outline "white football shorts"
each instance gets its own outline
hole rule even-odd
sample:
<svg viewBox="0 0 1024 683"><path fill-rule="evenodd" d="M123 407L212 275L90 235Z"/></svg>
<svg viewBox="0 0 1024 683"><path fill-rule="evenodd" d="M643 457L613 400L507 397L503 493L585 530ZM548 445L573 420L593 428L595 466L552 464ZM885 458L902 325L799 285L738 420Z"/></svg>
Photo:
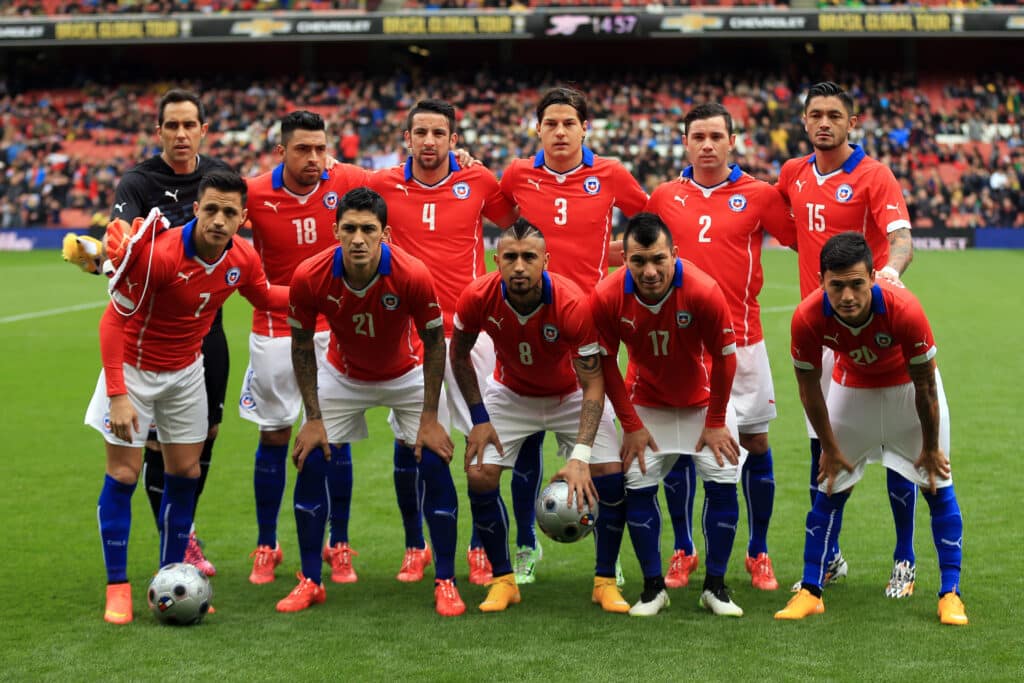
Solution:
<svg viewBox="0 0 1024 683"><path fill-rule="evenodd" d="M763 340L750 346L737 347L736 352L737 367L730 397L730 401L736 412L738 430L745 434L759 434L768 432L769 423L777 417L774 388L766 345Z"/></svg>
<svg viewBox="0 0 1024 683"><path fill-rule="evenodd" d="M249 339L249 362L243 382L239 403L239 413L242 418L257 424L261 431L271 431L291 427L299 416L302 406L301 395L295 379L291 358L291 336L272 337L250 333ZM318 365L326 364L326 354L330 337L330 331L322 331L314 335L315 352Z"/></svg>

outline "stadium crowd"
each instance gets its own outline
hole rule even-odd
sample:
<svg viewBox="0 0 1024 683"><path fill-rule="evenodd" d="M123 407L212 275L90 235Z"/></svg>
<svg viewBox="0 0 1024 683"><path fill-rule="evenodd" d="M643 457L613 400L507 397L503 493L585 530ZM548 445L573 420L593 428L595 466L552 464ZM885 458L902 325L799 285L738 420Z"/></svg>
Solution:
<svg viewBox="0 0 1024 683"><path fill-rule="evenodd" d="M862 118L853 138L872 156L889 165L901 183L916 227L1024 227L1024 130L1020 81L1008 73L919 83L908 77L835 74L856 97ZM292 107L312 108L327 119L338 158L372 168L390 167L404 158L400 129L405 111L420 98L439 95L457 105L461 143L499 175L511 160L535 152L534 109L537 92L557 81L552 74L509 75L494 80L481 71L415 81L403 72L384 79L353 78L348 81L265 80L244 87L202 87L211 125L206 150L249 176L276 164L272 151L279 138L274 121ZM71 90L10 93L0 83L0 227L60 226L80 224L86 215L105 223L120 172L158 150L151 126L156 96L167 84L125 83L113 90L98 83ZM732 111L737 129L736 162L754 176L774 183L784 160L811 152L800 122L803 81L770 73L711 74L695 77L650 73L581 76L574 82L589 95L592 111L587 142L598 154L619 158L649 191L658 183L675 176L684 165L680 121L692 105L719 100Z"/></svg>

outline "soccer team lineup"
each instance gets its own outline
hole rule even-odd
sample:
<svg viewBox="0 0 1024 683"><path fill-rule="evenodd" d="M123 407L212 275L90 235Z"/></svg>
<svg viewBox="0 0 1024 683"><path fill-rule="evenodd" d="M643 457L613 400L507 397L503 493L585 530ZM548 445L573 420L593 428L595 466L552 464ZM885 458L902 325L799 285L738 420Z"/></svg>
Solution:
<svg viewBox="0 0 1024 683"><path fill-rule="evenodd" d="M928 315L900 279L914 258L907 207L894 173L849 140L858 120L852 97L834 82L821 82L802 94L804 128L814 151L784 163L775 186L754 178L731 162L735 139L730 111L713 101L694 105L682 121L687 166L648 195L621 162L598 156L586 144L588 113L585 95L567 86L544 91L536 108L537 154L513 161L499 178L459 147L455 109L440 99L419 100L407 113L403 135L409 158L400 166L374 171L333 160L323 117L301 109L282 116L276 169L248 179L200 151L208 124L199 95L175 88L162 94L155 125L162 152L126 172L118 185L104 239L67 234L62 256L87 272L104 276L111 299L98 322L102 368L84 418L104 439L106 457L97 515L107 580L104 619L116 625L133 622L141 600L162 623L192 625L214 611L213 567L196 536L194 518L225 406L229 357L220 308L236 290L253 306L249 351L238 411L259 429L252 479L258 528L249 582L275 583L286 548L300 566L297 586L281 588L277 612L298 612L327 602L327 584L356 583L358 562L347 531L353 486L352 449L369 436L366 411L383 406L394 437L394 492L406 542L397 581L430 586L437 615L456 618L466 612L456 575L456 555L466 551L470 583L487 587L481 613L525 609L544 556L535 528L578 553L594 553L592 601L605 612L652 617L669 607L672 593L703 573L698 605L715 617L744 616L725 580L730 563L755 590L780 592L777 620L827 619L823 591L850 571L839 543L845 504L870 462L884 466L896 541L885 598L904 599L915 591L914 502L920 492L928 506L939 575L920 578L935 593L940 624L967 625L960 589L963 525L949 462L950 420ZM767 541L776 492L769 428L777 412L758 298L764 283L760 254L768 237L798 253L800 295L788 342L806 423L808 492L802 575L795 584L777 579ZM128 576L132 496L139 487L147 496L160 533L158 572L149 578ZM294 468L295 540L277 537L289 468ZM555 475L542 477L543 440L550 432L563 459ZM660 491L673 514L674 552L663 559ZM643 581L623 585L619 555L633 549ZM701 550L690 527L698 479L704 490ZM485 219L501 230L489 271L483 229ZM750 538L737 540L741 488ZM457 538L459 514L473 518L470 542ZM469 498L461 506L455 480L464 475ZM625 217L621 239L612 232L618 213ZM242 226L252 229L252 241L234 237Z"/></svg>

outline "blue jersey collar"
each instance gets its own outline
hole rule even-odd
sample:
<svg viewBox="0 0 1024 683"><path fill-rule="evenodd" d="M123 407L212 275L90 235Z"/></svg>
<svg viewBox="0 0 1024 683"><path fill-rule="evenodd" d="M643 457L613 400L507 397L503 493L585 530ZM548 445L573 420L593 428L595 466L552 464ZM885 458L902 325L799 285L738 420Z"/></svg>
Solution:
<svg viewBox="0 0 1024 683"><path fill-rule="evenodd" d="M404 165L404 177L407 182L414 179L413 170L413 157L410 155ZM448 155L449 165L449 174L461 170L461 168L454 153L450 151Z"/></svg>
<svg viewBox="0 0 1024 683"><path fill-rule="evenodd" d="M382 242L381 247L381 258L378 266L377 273L383 276L391 275L392 269L392 253L388 244ZM345 274L344 267L342 247L338 246L335 250L333 258L332 275L337 278L343 278Z"/></svg>
<svg viewBox="0 0 1024 683"><path fill-rule="evenodd" d="M729 164L730 172L727 178L727 182L731 183L735 182L741 178L743 174L743 172L737 164ZM693 181L693 165L685 167L681 173L681 177L686 178Z"/></svg>
<svg viewBox="0 0 1024 683"><path fill-rule="evenodd" d="M872 297L871 308L872 313L879 314L886 314L887 310L880 286L876 283L871 290ZM826 317L834 317L835 313L834 309L831 305L826 292L822 291L823 305L823 315Z"/></svg>
<svg viewBox="0 0 1024 683"><path fill-rule="evenodd" d="M594 164L594 154L591 149L584 145L582 148L582 163L587 166L592 167ZM545 158L544 151L542 150L535 155L533 166L535 168L539 168L545 165Z"/></svg>
<svg viewBox="0 0 1024 683"><path fill-rule="evenodd" d="M272 174L272 188L275 190L280 190L284 185L284 164L282 163L273 169ZM328 172L325 168L320 177L321 180L328 180L330 177Z"/></svg>
<svg viewBox="0 0 1024 683"><path fill-rule="evenodd" d="M848 159L842 164L841 169L847 174L852 173L860 162L866 158L866 154L861 146L856 144L848 145L854 150ZM808 159L808 163L814 164L816 160L816 154L812 154Z"/></svg>
<svg viewBox="0 0 1024 683"><path fill-rule="evenodd" d="M682 287L683 283L683 264L681 258L676 258L675 270L673 278L672 286L678 289ZM631 273L627 268L624 279L624 294L635 294L635 283Z"/></svg>
<svg viewBox="0 0 1024 683"><path fill-rule="evenodd" d="M553 301L552 283L548 272L544 271L542 274L542 296L541 303L550 305ZM501 291L503 299L508 300L506 284L501 280Z"/></svg>

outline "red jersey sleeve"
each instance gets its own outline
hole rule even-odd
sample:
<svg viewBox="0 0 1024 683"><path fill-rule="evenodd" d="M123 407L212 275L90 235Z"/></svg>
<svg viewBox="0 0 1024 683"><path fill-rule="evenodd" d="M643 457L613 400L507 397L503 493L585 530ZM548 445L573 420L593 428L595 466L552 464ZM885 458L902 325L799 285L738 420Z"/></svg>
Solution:
<svg viewBox="0 0 1024 683"><path fill-rule="evenodd" d="M99 332L101 355L105 378L107 395L112 396L126 394L127 390L124 380L123 368L124 360L124 328L125 318L115 311L111 303L106 309L100 321Z"/></svg>
<svg viewBox="0 0 1024 683"><path fill-rule="evenodd" d="M900 341L904 358L911 366L926 363L935 357L937 351L930 325L919 301L905 290L892 290L896 307L893 317L894 323L893 328L894 336Z"/></svg>
<svg viewBox="0 0 1024 683"><path fill-rule="evenodd" d="M313 290L313 285L308 261L299 266L294 273L288 292L289 299L288 304L288 321L291 326L310 331L316 331L317 309L316 300Z"/></svg>
<svg viewBox="0 0 1024 683"><path fill-rule="evenodd" d="M571 346L571 354L573 358L579 358L598 355L600 351L598 336L593 320L590 313L590 308L586 299L582 297L565 302L562 316L567 338Z"/></svg>
<svg viewBox="0 0 1024 683"><path fill-rule="evenodd" d="M707 288L707 296L702 297L704 312L701 318L712 322L702 325L702 337L705 347L710 350L711 362L710 391L709 404L705 422L706 426L716 428L725 426L726 411L736 370L736 342L729 309L721 289L716 286Z"/></svg>
<svg viewBox="0 0 1024 683"><path fill-rule="evenodd" d="M515 205L503 192L497 179L488 171L482 171L480 175L480 185L485 193L485 198L482 213L487 219L501 227L507 227L508 218L514 215Z"/></svg>
<svg viewBox="0 0 1024 683"><path fill-rule="evenodd" d="M783 246L795 248L797 239L795 222L790 209L779 190L765 184L759 198L760 213L762 227L778 241Z"/></svg>
<svg viewBox="0 0 1024 683"><path fill-rule="evenodd" d="M516 177L519 168L520 160L514 160L506 168L500 180L500 190L507 201L514 205L516 204L514 196L514 189L516 185Z"/></svg>
<svg viewBox="0 0 1024 683"><path fill-rule="evenodd" d="M792 181L791 177L796 163L800 163L801 159L791 159L783 164L777 182L774 187L784 202L788 207L792 207L792 202L789 196L788 191Z"/></svg>
<svg viewBox="0 0 1024 683"><path fill-rule="evenodd" d="M592 296L590 302L591 315L598 333L602 354L601 360L605 391L625 432L634 432L642 428L643 424L628 396L624 380L618 365L618 351L621 341L617 331L617 326L613 323L615 303L614 299L615 289L599 285Z"/></svg>
<svg viewBox="0 0 1024 683"><path fill-rule="evenodd" d="M615 164L615 204L626 216L630 217L644 210L648 202L648 196L639 183L623 165Z"/></svg>
<svg viewBox="0 0 1024 683"><path fill-rule="evenodd" d="M410 260L410 273L406 293L410 300L410 313L417 329L432 329L443 325L443 314L435 292L433 278L422 262Z"/></svg>
<svg viewBox="0 0 1024 683"><path fill-rule="evenodd" d="M872 171L873 176L867 187L872 196L869 206L876 225L887 234L899 229L910 229L911 225L907 208L901 187L890 168L883 164L876 164Z"/></svg>
<svg viewBox="0 0 1024 683"><path fill-rule="evenodd" d="M455 322L455 327L465 333L471 335L478 335L482 330L481 313L483 309L483 303L480 293L480 286L472 285L461 294L456 305ZM481 282L477 279L476 283Z"/></svg>
<svg viewBox="0 0 1024 683"><path fill-rule="evenodd" d="M261 263L255 251L248 249L247 253L249 276L244 280L245 284L239 287L239 291L256 309L284 311L288 306L288 287L279 285L270 285L267 279Z"/></svg>
<svg viewBox="0 0 1024 683"><path fill-rule="evenodd" d="M329 178L328 182L330 189L338 193L338 200L350 190L358 187L369 186L370 180L370 174L367 170L355 165L344 163L336 164L329 172Z"/></svg>
<svg viewBox="0 0 1024 683"><path fill-rule="evenodd" d="M794 366L802 370L810 370L821 369L822 345L821 333L816 329L810 318L816 309L821 307L821 292L814 292L799 305L794 313L791 323L791 354Z"/></svg>

